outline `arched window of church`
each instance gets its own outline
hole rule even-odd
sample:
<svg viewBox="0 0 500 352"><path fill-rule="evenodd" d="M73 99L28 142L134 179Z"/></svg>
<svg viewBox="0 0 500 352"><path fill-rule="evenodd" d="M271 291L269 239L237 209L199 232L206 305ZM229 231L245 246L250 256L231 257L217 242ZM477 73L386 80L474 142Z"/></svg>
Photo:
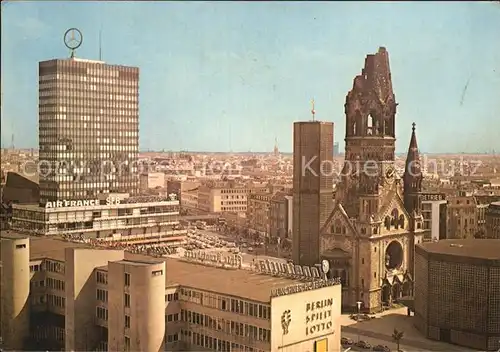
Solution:
<svg viewBox="0 0 500 352"><path fill-rule="evenodd" d="M331 234L335 233L335 229L333 223L330 227L330 233L333 233Z"/></svg>
<svg viewBox="0 0 500 352"><path fill-rule="evenodd" d="M374 125L375 125L373 116L370 114L368 115L367 124L367 133L368 135L372 135L373 133L373 129Z"/></svg>
<svg viewBox="0 0 500 352"><path fill-rule="evenodd" d="M385 131L385 135L391 135L391 125L389 121L385 121L384 124Z"/></svg>
<svg viewBox="0 0 500 352"><path fill-rule="evenodd" d="M382 120L381 123L378 124L378 134L385 134L386 122L385 120Z"/></svg>
<svg viewBox="0 0 500 352"><path fill-rule="evenodd" d="M401 214L399 217L399 224L401 228L404 228L405 224L405 220L404 215Z"/></svg>
<svg viewBox="0 0 500 352"><path fill-rule="evenodd" d="M354 121L352 126L354 127L352 129L353 135L357 135L357 125L356 121Z"/></svg>
<svg viewBox="0 0 500 352"><path fill-rule="evenodd" d="M342 234L346 234L346 227L344 226L342 226Z"/></svg>
<svg viewBox="0 0 500 352"><path fill-rule="evenodd" d="M391 214L392 216L392 224L397 230L398 228L399 212L396 208L394 209L393 209Z"/></svg>
<svg viewBox="0 0 500 352"><path fill-rule="evenodd" d="M389 216L386 216L385 219L384 224L387 230L389 230L391 225L391 220Z"/></svg>
<svg viewBox="0 0 500 352"><path fill-rule="evenodd" d="M340 234L341 232L341 223L339 219L335 220L335 232L336 234Z"/></svg>

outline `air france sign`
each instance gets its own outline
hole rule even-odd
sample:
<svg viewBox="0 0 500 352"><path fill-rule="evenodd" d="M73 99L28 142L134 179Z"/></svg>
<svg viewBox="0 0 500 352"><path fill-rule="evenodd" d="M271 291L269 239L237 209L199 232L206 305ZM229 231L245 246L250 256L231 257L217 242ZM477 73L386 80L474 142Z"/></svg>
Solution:
<svg viewBox="0 0 500 352"><path fill-rule="evenodd" d="M45 208L54 208L73 207L96 206L100 205L100 201L97 199L92 199L90 200L67 200L49 201L45 204ZM106 200L106 205L110 206L111 205L115 205L120 204L120 199L115 197L108 197Z"/></svg>

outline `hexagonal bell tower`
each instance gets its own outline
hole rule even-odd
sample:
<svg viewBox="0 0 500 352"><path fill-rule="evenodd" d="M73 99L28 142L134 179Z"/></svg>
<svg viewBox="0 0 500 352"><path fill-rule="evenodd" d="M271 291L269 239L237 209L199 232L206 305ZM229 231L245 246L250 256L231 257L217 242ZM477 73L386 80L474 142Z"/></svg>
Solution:
<svg viewBox="0 0 500 352"><path fill-rule="evenodd" d="M423 176L416 135L416 124L413 122L411 136L406 160L404 176L403 177L404 190L403 194L405 207L410 216L410 228L413 234L411 241L413 247L411 251L410 264L409 268L411 273L414 274L414 246L422 242L426 231L423 228L422 204L421 200L422 194L422 186Z"/></svg>

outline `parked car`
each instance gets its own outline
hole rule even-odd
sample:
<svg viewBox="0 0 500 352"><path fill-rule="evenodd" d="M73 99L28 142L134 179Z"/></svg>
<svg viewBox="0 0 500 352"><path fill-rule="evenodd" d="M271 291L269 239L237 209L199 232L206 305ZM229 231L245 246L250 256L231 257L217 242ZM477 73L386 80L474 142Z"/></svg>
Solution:
<svg viewBox="0 0 500 352"><path fill-rule="evenodd" d="M391 349L387 346L381 345L377 345L372 348L373 351L384 352L391 352Z"/></svg>
<svg viewBox="0 0 500 352"><path fill-rule="evenodd" d="M363 349L371 349L372 347L368 342L361 340L357 342L356 341L355 346L356 346Z"/></svg>
<svg viewBox="0 0 500 352"><path fill-rule="evenodd" d="M346 337L342 337L341 340L341 344L344 346L352 346L354 343L355 342L351 339Z"/></svg>

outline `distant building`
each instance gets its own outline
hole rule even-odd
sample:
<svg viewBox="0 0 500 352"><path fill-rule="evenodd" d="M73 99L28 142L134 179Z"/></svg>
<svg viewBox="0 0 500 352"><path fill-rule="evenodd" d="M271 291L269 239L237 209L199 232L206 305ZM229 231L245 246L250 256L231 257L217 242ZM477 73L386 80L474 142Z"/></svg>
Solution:
<svg viewBox="0 0 500 352"><path fill-rule="evenodd" d="M180 200L181 202L181 207L182 211L188 214L195 214L202 213L199 208L198 205L199 204L198 200L199 186L195 188L183 191L182 191Z"/></svg>
<svg viewBox="0 0 500 352"><path fill-rule="evenodd" d="M141 174L139 178L139 188L141 192L146 192L151 189L164 188L166 185L165 173L161 172L149 172L147 173Z"/></svg>
<svg viewBox="0 0 500 352"><path fill-rule="evenodd" d="M197 181L183 181L174 179L170 179L166 181L167 193L168 194L176 194L177 198L182 201L181 202L181 206L185 206L183 204L183 193L192 190L197 189L201 184L201 182Z"/></svg>
<svg viewBox="0 0 500 352"><path fill-rule="evenodd" d="M337 142L335 142L333 148L333 154L334 156L338 156L340 154L339 143Z"/></svg>
<svg viewBox="0 0 500 352"><path fill-rule="evenodd" d="M447 198L448 203L447 204L447 239L474 239L478 229L477 212L477 205L476 200L471 191L469 192L462 191L456 196L451 196Z"/></svg>
<svg viewBox="0 0 500 352"><path fill-rule="evenodd" d="M447 204L446 195L443 193L431 193L425 192L421 194L421 196L423 223L423 228L426 230L430 230L424 238L425 241L433 240L434 241L446 239L447 234L446 230L447 220L447 210L446 206Z"/></svg>
<svg viewBox="0 0 500 352"><path fill-rule="evenodd" d="M155 258L119 250L97 249L81 243L75 243L49 238L26 238L13 233L1 233L1 333L5 350L126 351L158 352L163 351L248 351L261 352L286 350L323 352L340 350L340 322L341 288L337 280L326 280L298 274L292 275L279 274L266 267L264 261L258 262L264 267L252 268L238 255L223 257L224 263L192 253L183 259Z"/></svg>
<svg viewBox="0 0 500 352"><path fill-rule="evenodd" d="M25 204L29 204L38 203L40 199L40 189L38 183L18 173L12 172L7 172L7 179L3 191L3 202L8 203Z"/></svg>
<svg viewBox="0 0 500 352"><path fill-rule="evenodd" d="M500 202L500 195L496 195L492 192L490 192L494 194L482 195L475 194L475 196L477 207L477 225L476 238L487 238L487 218L486 220L488 209L491 203Z"/></svg>
<svg viewBox="0 0 500 352"><path fill-rule="evenodd" d="M485 217L486 225L486 238L500 240L500 202L494 202L489 205L486 211Z"/></svg>
<svg viewBox="0 0 500 352"><path fill-rule="evenodd" d="M247 210L248 194L257 192L268 191L266 186L261 187L232 180L230 181L208 182L198 187L198 210L203 213L226 213L224 212L246 214Z"/></svg>
<svg viewBox="0 0 500 352"><path fill-rule="evenodd" d="M270 238L270 211L271 201L273 196L273 192L260 192L258 193L254 193L248 194L247 201L247 209L246 216L248 223L248 227L250 231L261 236L263 238Z"/></svg>
<svg viewBox="0 0 500 352"><path fill-rule="evenodd" d="M10 229L11 222L12 216L12 204L8 204L4 202L0 203L0 230L6 230Z"/></svg>
<svg viewBox="0 0 500 352"><path fill-rule="evenodd" d="M500 240L484 240L470 239L468 240L447 240L425 243L416 246L414 303L416 327L428 338L484 351L497 351L500 347Z"/></svg>
<svg viewBox="0 0 500 352"><path fill-rule="evenodd" d="M294 263L304 265L313 265L320 262L320 231L327 219L333 207L333 174L331 170L333 166L333 147L334 125L330 122L312 121L294 122L293 157L293 203L292 258Z"/></svg>
<svg viewBox="0 0 500 352"><path fill-rule="evenodd" d="M247 209L247 197L251 190L244 185L230 184L218 186L202 185L198 188L198 209L206 213L232 212L233 213L246 213Z"/></svg>
<svg viewBox="0 0 500 352"><path fill-rule="evenodd" d="M270 237L272 242L276 242L278 238L282 241L287 241L289 246L291 246L293 222L293 197L291 192L278 191L273 196L270 203Z"/></svg>

